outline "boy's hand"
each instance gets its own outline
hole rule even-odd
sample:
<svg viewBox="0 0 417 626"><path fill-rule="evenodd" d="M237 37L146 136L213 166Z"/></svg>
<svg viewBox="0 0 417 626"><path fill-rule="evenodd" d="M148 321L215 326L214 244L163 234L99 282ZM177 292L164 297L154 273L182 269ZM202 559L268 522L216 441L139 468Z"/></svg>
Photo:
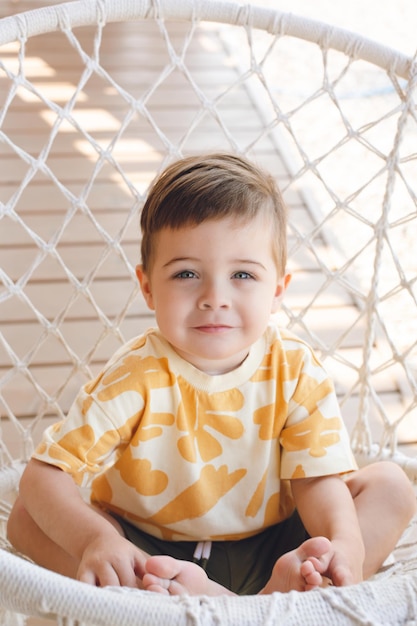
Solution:
<svg viewBox="0 0 417 626"><path fill-rule="evenodd" d="M145 572L144 565L146 561L145 555L135 546L116 532L98 537L88 545L82 556L77 575L78 580L97 586L124 586L136 588L141 586L140 582Z"/></svg>

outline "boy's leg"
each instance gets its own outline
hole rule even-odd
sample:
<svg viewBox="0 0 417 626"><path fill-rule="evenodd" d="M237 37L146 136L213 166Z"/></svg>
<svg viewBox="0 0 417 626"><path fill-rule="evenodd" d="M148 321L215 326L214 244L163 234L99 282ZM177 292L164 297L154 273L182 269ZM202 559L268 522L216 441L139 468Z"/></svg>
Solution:
<svg viewBox="0 0 417 626"><path fill-rule="evenodd" d="M43 533L26 510L20 498L18 496L10 514L7 530L9 540L15 549L28 557L41 566L71 578L76 578L79 563L70 555ZM123 530L115 519L98 509L94 509L100 515L106 518L119 532L123 536Z"/></svg>
<svg viewBox="0 0 417 626"><path fill-rule="evenodd" d="M410 481L402 469L393 462L379 462L367 466L355 472L346 479L346 483L352 495L356 508L365 548L365 558L363 570L364 580L378 571L385 560L395 547L401 535L412 517L416 512L416 496Z"/></svg>

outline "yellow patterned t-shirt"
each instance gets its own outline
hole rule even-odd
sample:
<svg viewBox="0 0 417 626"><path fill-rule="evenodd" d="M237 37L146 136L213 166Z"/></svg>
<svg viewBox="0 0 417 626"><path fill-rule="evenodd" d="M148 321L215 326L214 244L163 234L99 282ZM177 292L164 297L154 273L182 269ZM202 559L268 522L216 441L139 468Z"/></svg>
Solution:
<svg viewBox="0 0 417 626"><path fill-rule="evenodd" d="M289 516L294 508L288 479L348 472L356 468L332 383L310 348L294 335L270 325L265 334L251 349L245 361L234 371L216 377L203 373L181 358L155 328L131 341L114 356L101 374L81 390L66 419L48 429L34 456L71 474L79 486L91 485L93 503L124 516L147 533L170 540L216 540L239 539L255 534Z"/></svg>

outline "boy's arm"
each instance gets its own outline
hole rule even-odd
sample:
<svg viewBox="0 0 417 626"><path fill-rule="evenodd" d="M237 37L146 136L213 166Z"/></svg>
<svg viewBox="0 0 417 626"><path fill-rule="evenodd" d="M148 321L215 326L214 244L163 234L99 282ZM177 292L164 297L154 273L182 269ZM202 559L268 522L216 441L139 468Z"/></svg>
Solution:
<svg viewBox="0 0 417 626"><path fill-rule="evenodd" d="M51 465L32 459L23 474L20 485L20 495L26 510L45 535L80 563L77 578L95 585L116 585L137 586L136 575L141 577L144 572L145 557L139 550L119 534L116 528L104 517L83 500L71 476Z"/></svg>
<svg viewBox="0 0 417 626"><path fill-rule="evenodd" d="M364 556L364 546L356 510L352 496L347 486L339 476L335 475L321 477L296 479L290 481L296 507L306 529L310 536L325 536L332 542L333 550L326 574L334 584L338 586L360 582L363 578L362 571Z"/></svg>

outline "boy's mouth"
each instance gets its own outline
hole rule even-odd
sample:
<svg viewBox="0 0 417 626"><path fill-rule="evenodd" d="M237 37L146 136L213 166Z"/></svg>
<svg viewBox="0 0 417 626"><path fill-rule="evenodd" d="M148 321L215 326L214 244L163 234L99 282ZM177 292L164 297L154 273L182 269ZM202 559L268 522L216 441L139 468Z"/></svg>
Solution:
<svg viewBox="0 0 417 626"><path fill-rule="evenodd" d="M206 325L197 326L196 325L195 330L206 333L210 334L214 334L218 333L225 332L231 329L232 327L227 325L221 324L204 324Z"/></svg>

